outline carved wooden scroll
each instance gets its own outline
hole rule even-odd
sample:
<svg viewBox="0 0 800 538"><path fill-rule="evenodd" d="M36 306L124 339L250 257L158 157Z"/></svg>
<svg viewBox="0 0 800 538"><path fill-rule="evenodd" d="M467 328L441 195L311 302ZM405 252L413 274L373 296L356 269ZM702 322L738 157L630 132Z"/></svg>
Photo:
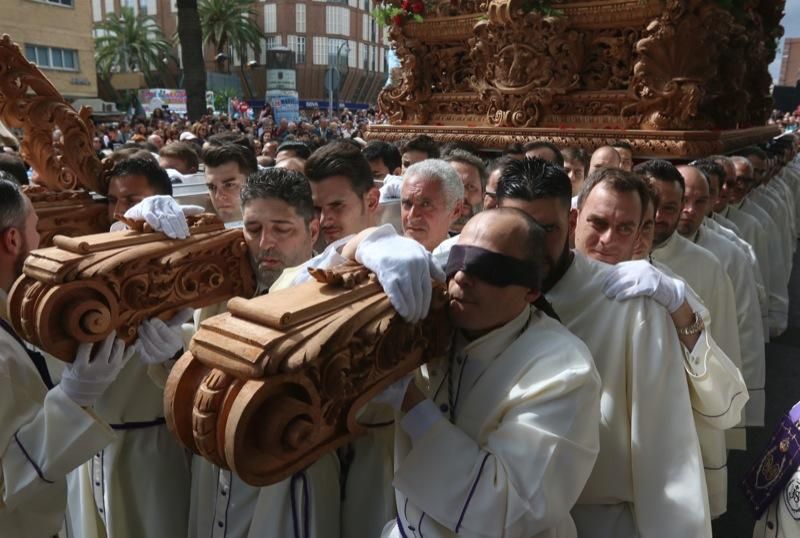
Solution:
<svg viewBox="0 0 800 538"><path fill-rule="evenodd" d="M72 237L99 233L109 228L107 213L107 202L103 199L95 199L87 191L53 191L41 186L29 185L23 187L23 191L31 201L38 217L38 230L40 234L40 247L47 247L53 245L53 239L56 234Z"/></svg>
<svg viewBox="0 0 800 538"><path fill-rule="evenodd" d="M249 261L249 254L240 230L226 230L215 215L206 214L190 218L191 237L184 240L173 240L159 233L126 231L76 237L56 236L53 247L33 251L26 260L22 276L16 281L9 294L9 312L14 327L23 338L59 359L71 361L79 343L100 341L113 330L129 344L135 340L138 325L144 320L156 316L167 319L183 307L200 307L217 303L238 295L251 297L255 291L255 280Z"/></svg>
<svg viewBox="0 0 800 538"><path fill-rule="evenodd" d="M189 349L172 370L165 391L165 407L168 425L186 447L224 468L231 469L246 482L259 487L275 483L308 466L325 453L339 447L364 431L358 419L359 412L373 396L423 363L446 352L451 334L446 313L446 296L442 287L435 290L429 317L417 324L409 324L397 315L376 281L363 267L354 264L314 273L316 281L249 300L233 299L229 304L229 312L203 321Z"/></svg>
<svg viewBox="0 0 800 538"><path fill-rule="evenodd" d="M37 67L27 60L18 45L12 42L9 36L4 34L0 39L0 119L8 127L25 129L20 149L23 157L38 173L38 182L53 191L73 190L82 188L102 194L107 193L107 182L102 173L102 166L92 147L94 127L89 118L92 110L84 106L77 112L69 105ZM63 144L54 144L52 134L57 127L63 134Z"/></svg>

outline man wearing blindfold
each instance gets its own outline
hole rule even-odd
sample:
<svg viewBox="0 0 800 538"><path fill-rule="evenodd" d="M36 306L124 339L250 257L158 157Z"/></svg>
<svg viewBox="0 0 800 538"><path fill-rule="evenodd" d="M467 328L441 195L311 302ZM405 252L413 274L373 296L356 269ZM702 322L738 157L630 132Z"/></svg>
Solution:
<svg viewBox="0 0 800 538"><path fill-rule="evenodd" d="M498 185L497 196L499 207L522 209L544 228L549 271L542 290L565 326L585 343L591 352L603 383L601 401L600 448L596 465L572 513L580 536L594 538L710 536L711 528L702 461L685 375L681 345L668 311L650 297L639 297L622 302L608 298L603 290L611 267L569 249L569 233L575 222L570 217L572 190L570 180L562 169L538 158L510 164L505 168Z"/></svg>
<svg viewBox="0 0 800 538"><path fill-rule="evenodd" d="M592 470L598 450L599 394L600 380L586 346L559 323L531 304L540 297L544 236L542 229L523 212L512 209L500 209L478 214L467 223L452 250L446 267L452 324L458 329L449 356L428 363L412 378L396 383L376 399L401 413L396 432L394 482L398 515L384 530L383 537L424 536L430 537L469 536L523 536L534 537L577 536L569 513Z"/></svg>

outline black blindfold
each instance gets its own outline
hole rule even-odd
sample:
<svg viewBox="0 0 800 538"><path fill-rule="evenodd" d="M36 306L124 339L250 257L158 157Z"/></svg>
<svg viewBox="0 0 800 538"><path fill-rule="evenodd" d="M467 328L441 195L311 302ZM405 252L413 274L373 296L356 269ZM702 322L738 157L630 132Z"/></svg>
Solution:
<svg viewBox="0 0 800 538"><path fill-rule="evenodd" d="M460 245L454 245L451 249L446 267L446 275L449 281L459 271L463 271L469 275L496 287L506 287L512 285L519 285L524 287L538 290L540 286L540 279L539 270L534 264L509 256L493 252L476 246Z"/></svg>

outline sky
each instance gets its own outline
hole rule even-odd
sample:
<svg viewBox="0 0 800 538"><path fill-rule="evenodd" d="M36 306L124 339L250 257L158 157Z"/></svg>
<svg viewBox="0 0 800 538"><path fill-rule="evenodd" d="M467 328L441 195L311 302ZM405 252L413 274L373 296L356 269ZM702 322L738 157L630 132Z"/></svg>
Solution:
<svg viewBox="0 0 800 538"><path fill-rule="evenodd" d="M800 37L800 0L786 0L785 16L782 22L784 29L784 37ZM770 72L776 82L779 76L782 51L782 42L774 61L770 66Z"/></svg>

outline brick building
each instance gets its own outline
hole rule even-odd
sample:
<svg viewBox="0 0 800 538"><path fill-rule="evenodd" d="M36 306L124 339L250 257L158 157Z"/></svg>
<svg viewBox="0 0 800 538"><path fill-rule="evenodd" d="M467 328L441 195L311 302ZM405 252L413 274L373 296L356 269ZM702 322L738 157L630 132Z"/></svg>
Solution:
<svg viewBox="0 0 800 538"><path fill-rule="evenodd" d="M343 67L339 101L363 104L373 104L387 77L386 59L387 47L384 43L383 30L377 27L370 12L373 7L372 0L275 0L261 1L253 0L258 27L267 35L259 58L254 58L253 54L243 60L230 52L230 60L221 66L215 60L216 51L210 46L204 51L207 72L213 72L223 69L244 78L243 90L247 98L262 98L266 90L266 49L283 46L294 51L297 74L297 88L302 106L304 101L326 102L327 96L324 87L325 72L330 62L338 62ZM93 19L100 22L107 13L118 12L123 5L154 16L166 36L175 35L177 28L177 9L174 0L91 0ZM248 66L249 60L257 60L257 66ZM178 50L175 57L181 57Z"/></svg>

